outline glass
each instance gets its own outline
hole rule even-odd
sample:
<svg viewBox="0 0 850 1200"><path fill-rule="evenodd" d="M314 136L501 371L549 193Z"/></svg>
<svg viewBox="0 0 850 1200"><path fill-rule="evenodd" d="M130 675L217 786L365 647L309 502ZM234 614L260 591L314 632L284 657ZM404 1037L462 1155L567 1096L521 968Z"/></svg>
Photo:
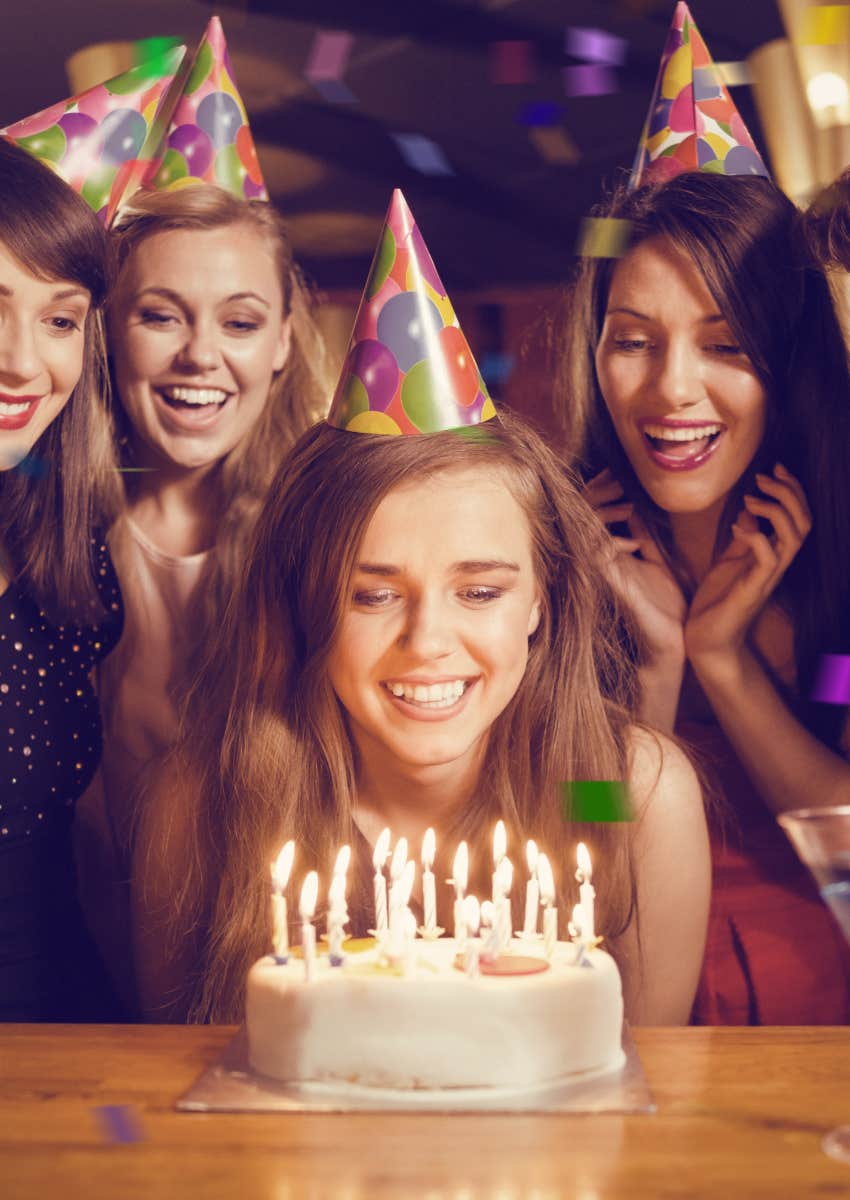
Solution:
<svg viewBox="0 0 850 1200"><path fill-rule="evenodd" d="M822 897L831 910L850 944L850 805L798 810L784 814L778 818L779 823L789 837L798 855L812 873L818 885ZM850 1164L850 1125L843 1125L829 1132L822 1141L823 1151L831 1157Z"/></svg>

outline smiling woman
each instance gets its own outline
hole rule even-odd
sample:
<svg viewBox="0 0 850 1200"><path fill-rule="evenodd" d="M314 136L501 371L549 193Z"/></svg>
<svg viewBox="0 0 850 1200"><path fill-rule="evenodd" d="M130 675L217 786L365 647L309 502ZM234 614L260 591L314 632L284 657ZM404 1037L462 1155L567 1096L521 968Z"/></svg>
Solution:
<svg viewBox="0 0 850 1200"><path fill-rule="evenodd" d="M24 152L0 138L0 724L3 734L0 762L0 1020L110 1019L115 1015L105 978L85 928L77 897L71 835L75 804L95 770L101 751L101 723L89 673L118 640L122 619L120 594L100 535L118 511L100 320L108 282L106 240L94 213L62 181Z"/></svg>
<svg viewBox="0 0 850 1200"><path fill-rule="evenodd" d="M299 844L299 871L317 868L326 880L340 843L353 844L351 919L356 934L371 924L371 847L385 824L416 845L431 824L442 847L466 837L473 848L469 886L480 893L491 884L488 846L496 818L502 818L516 839L532 837L560 864L573 855L576 839L588 839L606 883L597 918L623 973L627 1010L633 1021L681 1022L688 1013L699 966L707 902L708 858L700 793L693 771L672 742L629 727L632 669L622 652L617 604L600 568L603 532L555 457L532 430L507 415L476 429L407 437L356 434L321 423L299 441L272 485L246 561L244 579L190 697L179 747L154 784L136 851L134 878L137 960L145 1008L155 1018L240 1019L247 969L269 946L268 865L288 836ZM563 819L560 783L574 779L629 779L637 818L633 825L579 826ZM572 911L577 889L561 870L561 911ZM671 868L672 841L688 846ZM443 860L434 873L445 880L451 864Z"/></svg>
<svg viewBox="0 0 850 1200"><path fill-rule="evenodd" d="M708 948L693 1019L718 1023L843 1023L850 1019L850 962L842 939L774 819L784 810L850 799L848 710L809 703L820 654L850 652L850 385L844 346L824 277L805 252L797 210L768 180L685 172L670 182L615 196L604 212L631 224L630 249L620 260L585 260L574 290L562 376L563 414L575 454L588 465L587 496L611 530L611 579L632 605L640 626L642 713L660 728L674 730L697 751L720 799L713 813L714 886Z"/></svg>

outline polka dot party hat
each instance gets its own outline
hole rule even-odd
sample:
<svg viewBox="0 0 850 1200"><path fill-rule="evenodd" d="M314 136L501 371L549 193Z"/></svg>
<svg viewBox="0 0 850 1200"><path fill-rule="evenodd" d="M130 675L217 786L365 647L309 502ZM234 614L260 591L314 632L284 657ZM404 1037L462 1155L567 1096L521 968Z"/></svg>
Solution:
<svg viewBox="0 0 850 1200"><path fill-rule="evenodd" d="M214 16L209 23L193 62L192 68L173 111L159 165L144 178L143 187L156 190L169 190L203 182L217 184L240 198L268 200L244 104L238 91L220 19Z"/></svg>
<svg viewBox="0 0 850 1200"><path fill-rule="evenodd" d="M167 105L167 93L185 57L187 47L169 45L126 72L0 130L0 134L24 148L55 171L82 196L107 225L128 192L135 189L147 163L154 161L163 132L163 112Z"/></svg>
<svg viewBox="0 0 850 1200"><path fill-rule="evenodd" d="M348 351L327 420L333 426L358 433L414 436L479 425L497 416L494 406L416 222L400 190L394 190L378 246L356 317Z"/></svg>
<svg viewBox="0 0 850 1200"><path fill-rule="evenodd" d="M651 102L630 178L630 189L648 182L662 182L686 171L698 170L730 175L749 175L768 176L768 171L718 72L687 5L681 0L677 4L661 61Z"/></svg>

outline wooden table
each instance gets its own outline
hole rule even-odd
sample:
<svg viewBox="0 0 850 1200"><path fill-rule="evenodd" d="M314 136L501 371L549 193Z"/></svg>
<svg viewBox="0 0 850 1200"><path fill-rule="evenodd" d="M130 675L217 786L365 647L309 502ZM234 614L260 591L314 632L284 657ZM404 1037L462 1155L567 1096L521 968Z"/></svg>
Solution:
<svg viewBox="0 0 850 1200"><path fill-rule="evenodd" d="M197 1114L174 1112L175 1100L217 1055L234 1031L221 1027L0 1026L0 1196L5 1200L148 1200L155 1197L201 1200L381 1200L385 1197L422 1197L428 1200L608 1200L613 1197L802 1200L806 1197L850 1196L850 1167L830 1160L820 1150L820 1139L831 1126L850 1119L850 1029L721 1029L637 1030L634 1037L659 1110L653 1115L562 1115L520 1116ZM133 1106L145 1138L131 1145L106 1142L93 1110L102 1105Z"/></svg>

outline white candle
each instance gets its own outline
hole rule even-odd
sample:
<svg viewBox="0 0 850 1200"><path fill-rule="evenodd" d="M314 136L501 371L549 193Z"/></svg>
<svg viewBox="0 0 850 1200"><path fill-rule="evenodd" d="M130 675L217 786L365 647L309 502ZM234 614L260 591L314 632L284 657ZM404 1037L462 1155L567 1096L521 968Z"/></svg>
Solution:
<svg viewBox="0 0 850 1200"><path fill-rule="evenodd" d="M568 926L568 931L576 947L576 953L574 961L575 965L582 965L587 950L586 931L586 916L582 904L578 903L574 907L571 921Z"/></svg>
<svg viewBox="0 0 850 1200"><path fill-rule="evenodd" d="M454 915L454 937L459 942L463 942L465 935L465 929L463 913L463 900L468 880L468 848L466 842L462 840L457 848L453 863L453 875L452 880L455 890Z"/></svg>
<svg viewBox="0 0 850 1200"><path fill-rule="evenodd" d="M463 902L463 914L467 935L467 940L465 950L464 966L467 977L473 979L479 977L480 940L477 936L480 922L480 907L477 897L470 895Z"/></svg>
<svg viewBox="0 0 850 1200"><path fill-rule="evenodd" d="M512 937L512 909L510 895L513 876L513 867L510 859L503 857L497 870L498 901L496 901L497 919L500 935L500 945L502 950L509 950Z"/></svg>
<svg viewBox="0 0 850 1200"><path fill-rule="evenodd" d="M343 874L333 876L329 891L329 905L327 922L328 930L329 956L333 965L338 965L342 957L342 946L344 938L344 927L348 920L348 913L345 895L345 878Z"/></svg>
<svg viewBox="0 0 850 1200"><path fill-rule="evenodd" d="M428 828L424 835L421 854L423 890L424 928L426 935L434 932L437 928L435 878L432 870L435 854L435 834L433 828Z"/></svg>
<svg viewBox="0 0 850 1200"><path fill-rule="evenodd" d="M285 962L289 956L287 903L285 893L291 872L294 856L294 841L290 840L285 843L271 868L272 884L272 907L274 955Z"/></svg>
<svg viewBox="0 0 850 1200"><path fill-rule="evenodd" d="M533 937L537 931L539 895L539 887L536 876L538 852L535 840L528 840L526 848L526 856L530 878L527 882L523 934L527 937Z"/></svg>
<svg viewBox="0 0 850 1200"><path fill-rule="evenodd" d="M592 876L592 867L589 853L586 846L583 842L579 842L577 848L577 858L578 868L576 872L576 878L580 885L579 892L580 900L584 914L584 934L587 939L592 940L595 936L595 890L591 882Z"/></svg>
<svg viewBox="0 0 850 1200"><path fill-rule="evenodd" d="M315 967L315 948L316 942L315 929L311 922L315 911L318 894L318 873L313 870L308 873L303 882L299 902L299 913L302 923L302 946L305 969L305 981L310 982L313 978Z"/></svg>
<svg viewBox="0 0 850 1200"><path fill-rule="evenodd" d="M391 913L396 902L394 897L400 880L404 871L408 855L408 845L406 837L401 837L398 841L392 856L390 868L390 884L389 905Z"/></svg>
<svg viewBox="0 0 850 1200"><path fill-rule="evenodd" d="M387 896L386 881L382 871L389 852L390 830L386 827L379 836L373 851L373 865L375 870L374 883L375 931L379 936L386 933L388 925L387 918Z"/></svg>
<svg viewBox="0 0 850 1200"><path fill-rule="evenodd" d="M345 877L350 862L351 854L351 850L349 845L343 845L338 852L332 872L332 877L341 876Z"/></svg>
<svg viewBox="0 0 850 1200"><path fill-rule="evenodd" d="M537 868L537 875L539 883L541 898L544 908L543 920L544 950L547 959L551 959L556 949L558 927L557 909L554 903L555 897L554 879L548 857L542 852L538 855Z"/></svg>
<svg viewBox="0 0 850 1200"><path fill-rule="evenodd" d="M504 823L500 818L495 827L493 838L493 850L494 870L492 878L492 900L495 905L500 898L499 891L499 868L505 856L506 850L506 831Z"/></svg>
<svg viewBox="0 0 850 1200"><path fill-rule="evenodd" d="M480 913L482 925L486 931L482 953L484 960L490 962L495 961L499 954L499 931L496 916L496 909L491 901L484 901L481 905Z"/></svg>

